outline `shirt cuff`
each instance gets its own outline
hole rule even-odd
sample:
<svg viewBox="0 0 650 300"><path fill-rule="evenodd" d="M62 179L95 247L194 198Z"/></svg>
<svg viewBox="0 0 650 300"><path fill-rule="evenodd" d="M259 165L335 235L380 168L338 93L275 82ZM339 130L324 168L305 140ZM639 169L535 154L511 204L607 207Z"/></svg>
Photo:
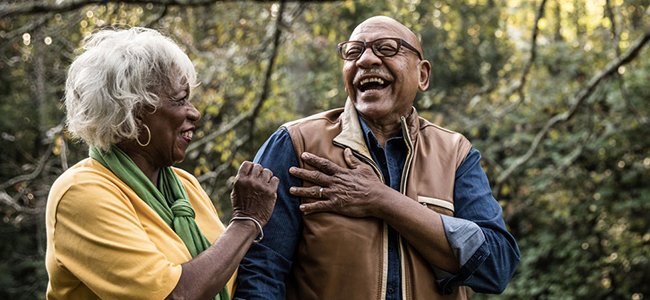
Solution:
<svg viewBox="0 0 650 300"><path fill-rule="evenodd" d="M445 233L453 253L460 263L460 272L457 274L453 274L433 266L432 267L436 276L436 282L440 285L443 295L447 295L452 293L450 282L462 282L471 276L478 267L482 264L489 254L489 249L485 246L486 239L484 233L476 223L464 219L456 218L444 215L441 216Z"/></svg>
<svg viewBox="0 0 650 300"><path fill-rule="evenodd" d="M456 218L444 215L441 214L442 221L446 236L454 254L459 261L461 267L467 263L467 262L486 240L485 236L479 226L475 223L464 219Z"/></svg>

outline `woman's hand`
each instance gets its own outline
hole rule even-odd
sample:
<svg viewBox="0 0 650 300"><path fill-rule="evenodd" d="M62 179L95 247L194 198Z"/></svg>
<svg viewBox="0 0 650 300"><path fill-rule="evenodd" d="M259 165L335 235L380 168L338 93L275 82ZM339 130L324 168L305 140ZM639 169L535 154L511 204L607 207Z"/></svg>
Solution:
<svg viewBox="0 0 650 300"><path fill-rule="evenodd" d="M273 175L271 171L249 161L245 161L241 166L235 179L234 186L231 195L231 200L233 208L233 217L251 217L258 221L263 226L267 223L272 213L277 196L277 188L279 183L279 179Z"/></svg>
<svg viewBox="0 0 650 300"><path fill-rule="evenodd" d="M214 297L225 285L234 272L258 233L258 229L253 222L233 222L210 247L191 260L182 264L182 273L178 283L167 299L209 299ZM280 180L272 175L271 171L246 160L241 166L236 177L231 195L234 217L252 217L262 225L266 224L272 213L277 195L277 188Z"/></svg>

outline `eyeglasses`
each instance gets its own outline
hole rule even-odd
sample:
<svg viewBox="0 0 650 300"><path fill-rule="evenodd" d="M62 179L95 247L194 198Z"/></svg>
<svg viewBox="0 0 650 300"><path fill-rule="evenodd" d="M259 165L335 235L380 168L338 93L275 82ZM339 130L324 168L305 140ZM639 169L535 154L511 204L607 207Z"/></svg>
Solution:
<svg viewBox="0 0 650 300"><path fill-rule="evenodd" d="M345 60L355 60L362 56L366 48L370 47L375 55L378 57L391 57L397 54L402 46L413 51L417 54L421 61L423 58L420 52L414 47L402 39L398 38L381 38L370 42L352 41L343 42L338 44L338 52L341 58Z"/></svg>

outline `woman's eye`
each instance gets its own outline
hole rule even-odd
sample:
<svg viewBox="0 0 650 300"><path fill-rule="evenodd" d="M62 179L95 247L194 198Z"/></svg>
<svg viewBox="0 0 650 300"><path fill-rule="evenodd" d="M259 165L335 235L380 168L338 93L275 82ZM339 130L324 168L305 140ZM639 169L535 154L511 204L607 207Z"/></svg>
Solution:
<svg viewBox="0 0 650 300"><path fill-rule="evenodd" d="M183 97L179 99L176 100L177 103L182 104L186 103L188 100L188 96L184 96L186 97Z"/></svg>

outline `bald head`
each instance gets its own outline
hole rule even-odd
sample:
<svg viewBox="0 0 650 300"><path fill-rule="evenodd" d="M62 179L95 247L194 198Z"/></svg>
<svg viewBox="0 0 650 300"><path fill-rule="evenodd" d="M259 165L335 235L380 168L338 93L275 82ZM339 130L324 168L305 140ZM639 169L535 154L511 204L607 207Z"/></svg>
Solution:
<svg viewBox="0 0 650 300"><path fill-rule="evenodd" d="M423 52L419 41L414 33L404 25L392 18L385 16L374 16L359 24L352 33L349 40L356 40L355 37L363 33L368 33L372 32L377 33L382 37L396 37L401 38L416 48L421 53Z"/></svg>
<svg viewBox="0 0 650 300"><path fill-rule="evenodd" d="M424 91L428 87L431 67L429 62L422 57L421 45L415 34L401 23L389 17L381 16L375 16L364 21L355 28L348 41L339 45L339 54L345 61L343 67L343 78L349 98L360 116L367 124L371 124L382 131L389 127L395 129L401 127L400 118L409 116L412 111L412 105L418 91ZM396 131L388 134L391 138L393 133L400 133Z"/></svg>

